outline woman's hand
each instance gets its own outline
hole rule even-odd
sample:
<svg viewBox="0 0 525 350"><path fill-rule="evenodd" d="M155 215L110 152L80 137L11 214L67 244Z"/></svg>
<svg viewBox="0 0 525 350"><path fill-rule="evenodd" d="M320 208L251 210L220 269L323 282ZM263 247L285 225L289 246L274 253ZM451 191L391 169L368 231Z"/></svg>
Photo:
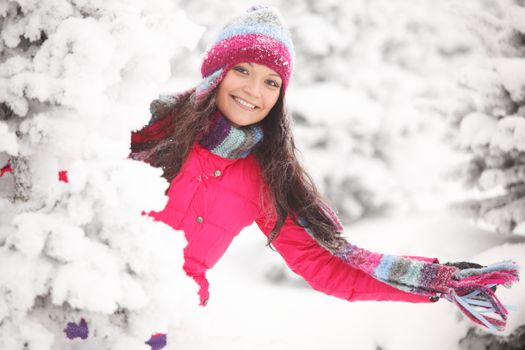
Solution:
<svg viewBox="0 0 525 350"><path fill-rule="evenodd" d="M449 262L443 263L443 265L456 267L457 268L461 270L463 270L473 268L482 268L486 266L471 262L459 261L461 262ZM440 296L441 295L430 296L429 299L430 301L435 302L439 300ZM495 292L497 287L495 284L494 286L489 288L493 291L494 292Z"/></svg>

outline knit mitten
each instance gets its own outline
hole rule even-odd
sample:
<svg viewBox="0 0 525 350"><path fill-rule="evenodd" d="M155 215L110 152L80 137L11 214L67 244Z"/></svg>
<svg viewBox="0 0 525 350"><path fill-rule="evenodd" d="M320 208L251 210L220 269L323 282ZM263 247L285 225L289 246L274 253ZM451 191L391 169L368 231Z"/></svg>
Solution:
<svg viewBox="0 0 525 350"><path fill-rule="evenodd" d="M468 262L460 261L462 262L446 262L442 264L448 266L453 266L458 268L461 270L472 268L482 268L487 267L476 263ZM438 301L440 298L441 294L437 293L435 296L431 296L429 299L434 302ZM497 289L497 284L494 284L488 287L495 293ZM439 262L435 262L433 263L437 263Z"/></svg>
<svg viewBox="0 0 525 350"><path fill-rule="evenodd" d="M438 295L457 305L464 314L474 322L494 330L501 330L505 328L508 310L499 300L490 288L496 285L502 285L509 287L518 280L518 265L512 261L504 261L484 267L478 267L478 264L466 263L472 265L460 265L467 268L462 269L452 264L431 263L399 256L374 253L348 243L334 254L353 267L359 269L380 281L407 292L434 297Z"/></svg>

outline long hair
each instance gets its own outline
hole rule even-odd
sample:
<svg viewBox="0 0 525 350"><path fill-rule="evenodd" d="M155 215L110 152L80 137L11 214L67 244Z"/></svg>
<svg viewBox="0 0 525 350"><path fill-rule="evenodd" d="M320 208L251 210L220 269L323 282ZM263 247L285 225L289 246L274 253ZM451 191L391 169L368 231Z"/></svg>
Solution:
<svg viewBox="0 0 525 350"><path fill-rule="evenodd" d="M259 164L264 181L263 188L276 214L274 227L268 237L268 246L276 238L288 214L298 224L306 228L315 240L330 251L335 251L346 242L341 235L342 228L338 220L318 191L313 181L298 161L292 130L292 120L285 107L284 98L281 92L276 103L269 113L261 122L264 134L262 142L253 152ZM195 88L175 96L169 96L153 101L151 105L152 118L149 124L140 130L132 134L131 151L130 157L144 161L152 165L163 169L163 175L170 183L180 170L194 143L202 134L208 131L210 114L215 110L215 89L203 96L197 97Z"/></svg>
<svg viewBox="0 0 525 350"><path fill-rule="evenodd" d="M209 126L209 117L216 107L214 93L197 99L195 89L191 89L177 95L164 95L153 101L150 106L151 118L148 124L138 131L133 132L131 138L131 158L144 161L155 167L160 167L163 171L163 176L169 183L176 176L199 135L206 132Z"/></svg>

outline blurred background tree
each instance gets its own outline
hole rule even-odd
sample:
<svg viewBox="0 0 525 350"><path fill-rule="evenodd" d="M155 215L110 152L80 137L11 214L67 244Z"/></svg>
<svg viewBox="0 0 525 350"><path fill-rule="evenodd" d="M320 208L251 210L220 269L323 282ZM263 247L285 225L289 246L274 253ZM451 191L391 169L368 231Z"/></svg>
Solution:
<svg viewBox="0 0 525 350"><path fill-rule="evenodd" d="M522 1L496 1L484 3L493 5L480 8L473 5L458 7L470 29L476 34L480 45L484 50L484 55L473 61L465 71L462 81L463 91L462 95L463 105L451 114L451 121L456 130L457 147L467 153L469 158L460 172L463 184L470 189L470 199L457 206L468 216L489 229L502 233L512 233L521 224L525 223L525 9Z"/></svg>

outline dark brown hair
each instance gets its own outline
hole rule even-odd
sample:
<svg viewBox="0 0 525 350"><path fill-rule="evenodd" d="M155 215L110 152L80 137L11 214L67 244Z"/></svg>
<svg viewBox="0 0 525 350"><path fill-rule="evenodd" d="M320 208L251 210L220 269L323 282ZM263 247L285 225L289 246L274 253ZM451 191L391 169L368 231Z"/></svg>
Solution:
<svg viewBox="0 0 525 350"><path fill-rule="evenodd" d="M311 178L297 160L297 152L292 133L292 120L285 107L284 98L281 93L276 103L270 112L261 122L264 134L261 144L255 149L254 154L260 166L268 200L275 209L276 222L268 238L268 245L275 239L288 214L297 223L303 226L308 222L308 231L315 240L330 251L335 251L346 241L340 235L341 230L333 213L325 203ZM215 109L215 90L198 99L194 88L178 95L161 97L151 103L152 118L149 124L132 135L131 150L130 157L148 162L153 166L162 168L164 177L170 182L178 173L194 143L208 128L209 117Z"/></svg>

